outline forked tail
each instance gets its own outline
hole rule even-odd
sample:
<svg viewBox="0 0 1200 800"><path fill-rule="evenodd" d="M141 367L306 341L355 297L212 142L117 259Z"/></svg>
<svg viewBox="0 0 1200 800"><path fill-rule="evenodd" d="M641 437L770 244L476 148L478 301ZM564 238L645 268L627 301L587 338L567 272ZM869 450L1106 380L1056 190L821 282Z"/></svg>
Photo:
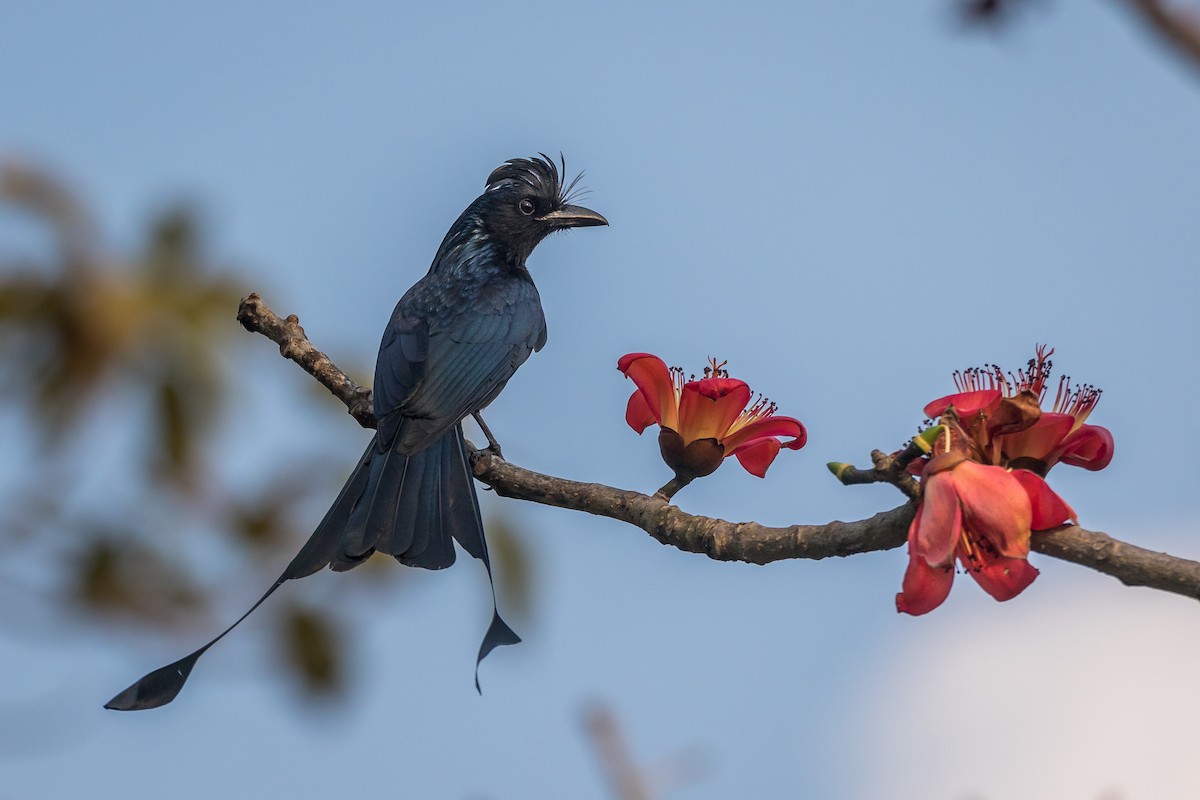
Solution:
<svg viewBox="0 0 1200 800"><path fill-rule="evenodd" d="M364 562L375 550L393 555L408 566L436 569L448 567L455 561L454 541L485 565L493 591L493 618L479 649L474 683L479 690L478 665L496 646L519 643L520 639L500 617L495 604L495 590L479 506L461 425L457 425L436 442L408 457L380 447L374 438L333 504L302 549L263 596L225 631L183 659L150 673L110 700L105 707L114 710L137 710L153 708L170 703L182 688L198 658L245 619L285 582L315 573L327 565L337 571L346 571Z"/></svg>

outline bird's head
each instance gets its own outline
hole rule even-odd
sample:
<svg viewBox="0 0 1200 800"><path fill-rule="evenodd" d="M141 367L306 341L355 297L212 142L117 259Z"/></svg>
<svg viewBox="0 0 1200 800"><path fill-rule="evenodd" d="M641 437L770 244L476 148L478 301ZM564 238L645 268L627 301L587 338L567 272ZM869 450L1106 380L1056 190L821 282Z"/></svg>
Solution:
<svg viewBox="0 0 1200 800"><path fill-rule="evenodd" d="M541 153L541 157L510 159L492 172L487 181L487 190L478 202L482 205L480 217L490 236L524 259L545 236L556 231L571 228L608 225L607 220L597 212L571 203L579 177L564 186L565 162L562 173L550 157Z"/></svg>

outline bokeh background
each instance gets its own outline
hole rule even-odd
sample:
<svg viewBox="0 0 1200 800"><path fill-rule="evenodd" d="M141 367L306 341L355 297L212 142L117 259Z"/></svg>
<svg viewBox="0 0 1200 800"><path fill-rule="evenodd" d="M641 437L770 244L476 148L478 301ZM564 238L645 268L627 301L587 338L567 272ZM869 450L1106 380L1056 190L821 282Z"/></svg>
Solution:
<svg viewBox="0 0 1200 800"><path fill-rule="evenodd" d="M652 492L668 477L651 435L639 439L621 418L631 386L614 368L620 354L647 350L697 373L711 354L810 427L809 446L782 454L763 481L730 464L676 497L686 511L771 524L862 518L902 501L891 487L840 487L823 466L899 446L921 423L923 403L952 390L951 371L985 362L1021 367L1039 341L1054 345L1056 368L1106 390L1092 421L1114 431L1118 456L1101 474L1058 469L1050 479L1090 528L1191 558L1200 557L1192 402L1199 392L1194 302L1200 290L1200 88L1195 67L1168 50L1119 1L972 3L1001 11L975 19L951 3L364 3L336 8L294 3L6 3L0 28L0 380L0 799L396 796L434 798L777 797L1129 800L1200 795L1194 752L1200 745L1200 613L1194 604L1034 555L1042 578L1013 603L997 604L964 580L938 612L916 620L894 612L904 552L754 567L678 552L614 521L484 496L504 609L526 641L484 662L482 698L472 688L473 657L491 610L483 568L466 557L447 573L423 574L386 562L290 584L203 661L177 702L153 713L106 713L100 705L143 672L179 657L228 623L268 585L316 522L369 437L313 381L233 320L238 296L255 289L280 313L297 313L316 344L364 383L394 301L424 272L446 229L504 158L562 152L612 226L552 237L531 258L551 336L486 415L511 461L553 474ZM612 751L625 749L641 789L624 787Z"/></svg>

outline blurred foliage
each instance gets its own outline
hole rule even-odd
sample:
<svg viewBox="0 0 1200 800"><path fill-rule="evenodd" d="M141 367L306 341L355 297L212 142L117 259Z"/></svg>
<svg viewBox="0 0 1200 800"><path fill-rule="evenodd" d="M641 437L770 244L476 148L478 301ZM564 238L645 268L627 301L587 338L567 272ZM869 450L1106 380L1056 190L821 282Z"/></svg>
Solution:
<svg viewBox="0 0 1200 800"><path fill-rule="evenodd" d="M95 528L83 530L87 544L79 549L69 567L68 582L72 603L98 614L135 617L153 622L172 624L186 617L187 613L205 602L201 592L188 572L170 561L165 560L162 554L118 532Z"/></svg>
<svg viewBox="0 0 1200 800"><path fill-rule="evenodd" d="M323 694L343 688L345 675L340 654L342 649L339 637L339 630L326 615L316 610L294 607L284 615L283 636L283 655L286 662L292 664L304 682L305 687L314 693Z"/></svg>
<svg viewBox="0 0 1200 800"><path fill-rule="evenodd" d="M674 794L677 790L704 780L710 772L712 760L710 755L699 747L691 746L646 764L638 764L628 744L625 733L615 714L606 703L594 701L583 709L581 720L584 732L608 785L612 797L618 800L649 800Z"/></svg>
<svg viewBox="0 0 1200 800"><path fill-rule="evenodd" d="M1029 12L1036 9L1047 10L1050 4L1042 0L953 0L952 8L959 22L969 29L985 29L998 32L1008 28Z"/></svg>
<svg viewBox="0 0 1200 800"><path fill-rule="evenodd" d="M231 307L243 292L231 278L206 273L193 216L184 210L170 210L151 223L144 252L126 261L110 259L100 252L94 227L84 208L59 181L29 166L5 165L0 170L0 200L47 223L57 245L57 265L5 264L0 290L0 357L4 366L4 386L36 411L30 419L51 445L57 445L95 402L95 395L116 383L136 384L150 395L155 440L147 450L152 460L145 466L183 484L197 463L189 448L210 425L223 391L217 366Z"/></svg>
<svg viewBox="0 0 1200 800"><path fill-rule="evenodd" d="M506 617L520 626L533 617L535 601L533 589L537 565L532 552L525 546L524 541L507 518L493 514L487 519L486 530L488 545L497 584L503 592L502 606Z"/></svg>
<svg viewBox="0 0 1200 800"><path fill-rule="evenodd" d="M237 375L239 345L265 347L234 323L238 302L249 290L231 271L210 265L196 213L186 208L169 209L149 221L142 245L129 255L107 253L88 207L59 178L33 165L0 160L0 214L47 231L49 246L36 256L0 256L0 397L29 433L28 457L11 444L0 451L9 463L22 465L8 485L0 485L0 544L10 556L0 566L0 582L31 597L40 596L24 572L51 573L52 591L40 593L49 609L87 624L115 622L161 639L163 629L178 630L187 642L209 636L243 610L229 604L252 599L307 536L314 520L298 519L296 508L309 498L333 497L344 476L307 442L293 442L288 453L263 447L261 480L233 486L207 454L220 452L220 419L231 410L230 379ZM279 598L260 611L275 629L278 657L309 695L333 695L347 686L346 645L354 623L332 611ZM529 609L529 567L517 537L495 522L498 565L515 604ZM396 584L397 570L363 569L357 572L387 579L355 582L371 591ZM108 432L132 429L138 441L124 450ZM236 586L215 578L235 564ZM346 415L330 411L330 426L348 426ZM160 658L175 644L153 645ZM286 401L308 404L315 392Z"/></svg>

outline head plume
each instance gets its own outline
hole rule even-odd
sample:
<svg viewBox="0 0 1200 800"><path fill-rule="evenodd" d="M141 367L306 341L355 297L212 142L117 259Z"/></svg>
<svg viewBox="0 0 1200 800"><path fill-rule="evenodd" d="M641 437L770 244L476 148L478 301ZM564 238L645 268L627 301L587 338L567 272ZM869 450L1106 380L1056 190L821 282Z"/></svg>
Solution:
<svg viewBox="0 0 1200 800"><path fill-rule="evenodd" d="M507 186L516 185L527 186L538 195L554 199L556 205L561 205L570 201L572 193L584 173L580 174L564 187L565 161L560 153L561 171L552 158L541 152L538 157L510 159L491 173L487 180L487 190L490 191Z"/></svg>

